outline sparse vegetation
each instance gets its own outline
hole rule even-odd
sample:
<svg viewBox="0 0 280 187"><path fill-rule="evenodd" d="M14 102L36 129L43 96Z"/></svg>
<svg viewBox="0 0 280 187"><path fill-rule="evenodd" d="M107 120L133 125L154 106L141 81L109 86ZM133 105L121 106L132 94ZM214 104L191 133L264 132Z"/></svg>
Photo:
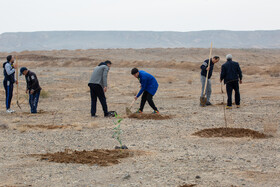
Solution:
<svg viewBox="0 0 280 187"><path fill-rule="evenodd" d="M113 120L114 125L115 123L114 133L112 137L115 138L119 143L121 148L122 146L122 142L121 137L122 131L120 126L123 119L123 118L118 115L115 113L115 120Z"/></svg>
<svg viewBox="0 0 280 187"><path fill-rule="evenodd" d="M40 95L41 98L48 98L50 95L51 94L47 91L42 89Z"/></svg>

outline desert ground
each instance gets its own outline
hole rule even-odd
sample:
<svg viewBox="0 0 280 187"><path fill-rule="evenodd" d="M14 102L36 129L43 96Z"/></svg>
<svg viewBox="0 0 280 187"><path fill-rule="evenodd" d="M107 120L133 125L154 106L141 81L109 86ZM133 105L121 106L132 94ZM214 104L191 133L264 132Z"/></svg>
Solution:
<svg viewBox="0 0 280 187"><path fill-rule="evenodd" d="M213 55L221 56L221 61L215 67L212 79L212 106L199 107L199 99L201 90L200 75L200 65L209 55L209 49L189 49L179 48L175 49L103 49L95 50L25 51L18 53L0 53L0 59L3 63L8 54L18 55L19 66L25 66L36 73L43 89L38 107L39 113L31 116L25 89L25 78L19 77L19 101L22 109L17 108L15 88L12 107L17 112L13 114L7 114L5 110L4 88L1 82L0 111L0 186L104 186L108 187L129 186L221 186L225 187L248 186L252 187L265 186L280 186L280 135L278 131L280 123L280 50L254 49L213 49ZM37 155L57 152L90 151L97 149L112 150L119 145L117 140L112 138L115 118L103 118L100 102L97 103L99 117L92 119L90 115L90 99L88 82L95 65L106 60L111 60L113 64L110 70L108 78L109 89L106 95L109 110L117 111L124 119L121 123L122 141L129 149L131 156L119 159L116 164L65 163L52 162ZM125 113L125 107L129 106L139 89L139 82L129 73L132 67L137 67L154 75L159 83L159 89L154 98L161 115L170 117L170 119L161 120L128 118ZM240 86L241 98L241 108L237 108L233 104L233 109L224 111L223 99L226 103L227 95L221 92L219 77L220 67L225 61L225 55L232 53L234 60L239 62L244 75L243 82ZM266 134L266 138L238 137L200 137L192 134L198 131L209 128L226 127L251 129ZM143 113L150 114L152 110L147 103ZM139 106L140 98L131 110L136 111ZM0 79L4 80L1 72Z"/></svg>

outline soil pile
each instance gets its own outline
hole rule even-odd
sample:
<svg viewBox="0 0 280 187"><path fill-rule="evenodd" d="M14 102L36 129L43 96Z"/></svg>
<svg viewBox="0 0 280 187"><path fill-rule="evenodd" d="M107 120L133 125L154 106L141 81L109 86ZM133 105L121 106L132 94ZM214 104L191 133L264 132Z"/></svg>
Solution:
<svg viewBox="0 0 280 187"><path fill-rule="evenodd" d="M95 149L91 151L85 151L87 150L79 151L66 149L64 152L51 153L31 155L32 156L39 156L41 161L42 160L46 160L50 162L65 163L70 163L87 164L92 165L96 164L100 166L108 166L120 163L119 159L121 159L134 156L136 152L131 151L127 150L111 150L99 149Z"/></svg>
<svg viewBox="0 0 280 187"><path fill-rule="evenodd" d="M186 184L179 186L180 187L193 187L197 185L195 184Z"/></svg>
<svg viewBox="0 0 280 187"><path fill-rule="evenodd" d="M211 137L234 137L239 138L243 137L260 138L267 138L268 136L264 134L253 130L241 128L213 128L209 129L205 129L192 134L197 136L210 138Z"/></svg>
<svg viewBox="0 0 280 187"><path fill-rule="evenodd" d="M132 114L131 114L127 117L130 118L142 119L144 120L149 119L158 120L162 120L171 119L171 116L158 114L147 114L141 113L143 114L134 113Z"/></svg>
<svg viewBox="0 0 280 187"><path fill-rule="evenodd" d="M21 127L28 129L38 129L36 130L43 129L51 130L56 129L65 129L75 127L74 125L22 125Z"/></svg>

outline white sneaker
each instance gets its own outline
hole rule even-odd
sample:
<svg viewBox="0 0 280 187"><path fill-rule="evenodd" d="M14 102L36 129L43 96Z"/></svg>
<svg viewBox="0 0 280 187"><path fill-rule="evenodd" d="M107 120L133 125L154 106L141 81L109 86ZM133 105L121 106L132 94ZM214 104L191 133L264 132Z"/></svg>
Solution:
<svg viewBox="0 0 280 187"><path fill-rule="evenodd" d="M15 111L11 109L9 109L5 112L10 113L14 113Z"/></svg>

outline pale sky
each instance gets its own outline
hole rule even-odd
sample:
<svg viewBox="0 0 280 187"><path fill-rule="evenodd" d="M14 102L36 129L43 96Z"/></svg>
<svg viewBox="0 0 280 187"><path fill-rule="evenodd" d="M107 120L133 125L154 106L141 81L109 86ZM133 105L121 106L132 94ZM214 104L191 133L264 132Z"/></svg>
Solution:
<svg viewBox="0 0 280 187"><path fill-rule="evenodd" d="M78 0L0 0L0 34L4 32L54 31L67 30L85 30L89 31L112 30L141 31L183 31L216 30L275 30L280 29L280 0Z"/></svg>

